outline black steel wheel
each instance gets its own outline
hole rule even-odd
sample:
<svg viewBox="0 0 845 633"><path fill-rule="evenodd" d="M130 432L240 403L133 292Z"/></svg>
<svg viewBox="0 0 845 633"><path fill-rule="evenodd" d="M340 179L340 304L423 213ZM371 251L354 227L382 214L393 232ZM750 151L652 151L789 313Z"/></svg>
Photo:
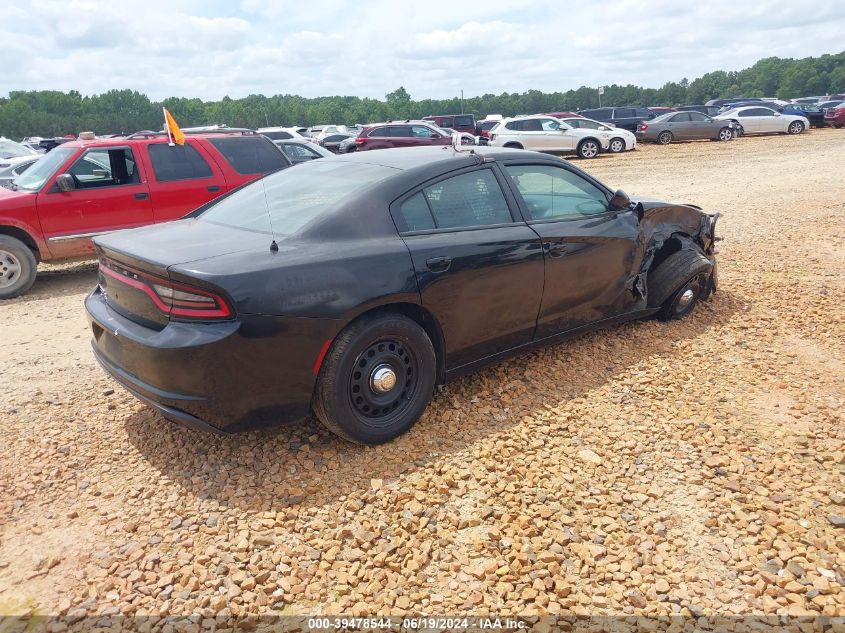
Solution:
<svg viewBox="0 0 845 633"><path fill-rule="evenodd" d="M388 441L407 431L423 413L432 396L436 375L436 357L431 341L423 328L413 321L398 314L383 314L362 318L354 322L337 336L326 356L318 376L312 407L317 416L329 430L351 441L373 445Z"/></svg>
<svg viewBox="0 0 845 633"><path fill-rule="evenodd" d="M671 254L654 270L650 272L647 281L648 306L657 310L657 317L662 320L680 319L691 312L699 300L708 297L712 288L710 283L714 268L713 264L697 246L689 246Z"/></svg>

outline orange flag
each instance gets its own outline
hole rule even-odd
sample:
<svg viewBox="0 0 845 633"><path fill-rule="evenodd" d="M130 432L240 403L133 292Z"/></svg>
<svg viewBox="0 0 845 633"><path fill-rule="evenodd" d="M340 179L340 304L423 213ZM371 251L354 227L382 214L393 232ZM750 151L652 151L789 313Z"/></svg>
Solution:
<svg viewBox="0 0 845 633"><path fill-rule="evenodd" d="M165 119L165 128L168 134L171 144L175 143L179 145L184 145L185 141L185 136L177 124L175 120L166 108L163 108L163 111Z"/></svg>

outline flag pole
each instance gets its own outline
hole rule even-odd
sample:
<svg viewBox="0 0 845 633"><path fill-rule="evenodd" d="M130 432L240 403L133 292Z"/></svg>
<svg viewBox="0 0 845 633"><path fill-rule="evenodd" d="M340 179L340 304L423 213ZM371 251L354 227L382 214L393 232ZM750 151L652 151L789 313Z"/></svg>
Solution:
<svg viewBox="0 0 845 633"><path fill-rule="evenodd" d="M162 107L165 125L165 128L167 132L168 138L168 145L172 147L175 145L173 141L167 118L166 108Z"/></svg>

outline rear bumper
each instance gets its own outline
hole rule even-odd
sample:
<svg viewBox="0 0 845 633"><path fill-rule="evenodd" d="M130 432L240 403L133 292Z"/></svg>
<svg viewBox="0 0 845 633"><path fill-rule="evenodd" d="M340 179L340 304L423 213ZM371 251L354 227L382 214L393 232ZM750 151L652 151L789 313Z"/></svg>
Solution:
<svg viewBox="0 0 845 633"><path fill-rule="evenodd" d="M238 320L215 323L193 323L171 322L160 330L145 327L113 311L98 288L84 301L93 337L94 355L105 370L128 391L163 414L168 419L181 425L201 430L226 433L247 430L302 418L308 414L315 380L314 364L325 342L334 338L339 323L333 320L243 315Z"/></svg>

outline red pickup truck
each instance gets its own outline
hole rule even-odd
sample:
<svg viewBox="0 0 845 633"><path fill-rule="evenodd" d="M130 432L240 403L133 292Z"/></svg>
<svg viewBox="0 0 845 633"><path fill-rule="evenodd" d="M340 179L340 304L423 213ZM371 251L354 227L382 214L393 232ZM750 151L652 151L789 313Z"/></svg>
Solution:
<svg viewBox="0 0 845 633"><path fill-rule="evenodd" d="M48 153L14 181L11 189L0 188L0 300L25 293L35 282L37 263L92 257L94 251L90 238L103 233L177 219L223 193L270 172L290 166L291 162L268 138L247 131L189 135L184 145L170 146L162 133L144 132L125 137L65 143Z"/></svg>

